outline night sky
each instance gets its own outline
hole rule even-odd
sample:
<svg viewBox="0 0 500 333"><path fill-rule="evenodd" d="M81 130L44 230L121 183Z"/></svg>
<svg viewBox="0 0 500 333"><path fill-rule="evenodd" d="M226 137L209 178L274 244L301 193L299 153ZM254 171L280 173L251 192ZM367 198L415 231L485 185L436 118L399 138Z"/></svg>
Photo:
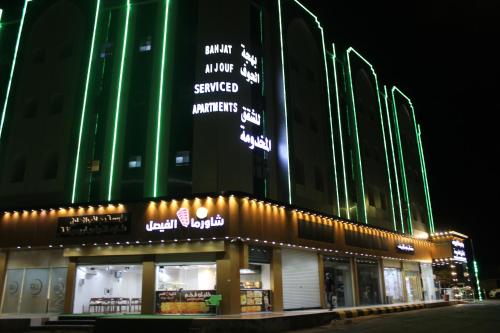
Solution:
<svg viewBox="0 0 500 333"><path fill-rule="evenodd" d="M303 0L317 14L331 39L336 43L338 52L351 45L364 55L375 67L381 81L389 86L396 85L412 99L416 111L417 121L421 123L436 230L452 229L467 234L473 239L482 277L490 276L500 278L500 261L497 248L500 223L497 212L500 208L498 166L496 159L499 154L499 139L500 131L495 120L500 112L500 70L499 66L500 54L498 46L500 39L500 1L489 0L379 1L339 0Z"/></svg>

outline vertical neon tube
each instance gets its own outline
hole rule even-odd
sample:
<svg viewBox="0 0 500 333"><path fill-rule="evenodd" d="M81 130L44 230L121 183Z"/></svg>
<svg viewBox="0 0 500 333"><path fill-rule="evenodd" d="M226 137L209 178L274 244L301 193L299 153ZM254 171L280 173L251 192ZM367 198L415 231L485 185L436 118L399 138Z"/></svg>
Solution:
<svg viewBox="0 0 500 333"><path fill-rule="evenodd" d="M479 279L479 274L478 265L476 261L474 259L473 263L474 273L476 281L476 284L478 295L479 300L482 301L482 296Z"/></svg>
<svg viewBox="0 0 500 333"><path fill-rule="evenodd" d="M10 93L12 86L13 79L15 71L16 63L22 34L26 15L28 4L31 0L25 0L23 9L19 28L15 46L13 58L7 87L6 94L2 110L2 113L0 121L0 142L1 142L6 114L9 101Z"/></svg>
<svg viewBox="0 0 500 333"><path fill-rule="evenodd" d="M170 0L165 0L165 12L163 32L162 47L162 57L160 75L159 90L158 111L157 124L156 143L155 158L154 181L154 188L153 197L158 197L158 182L159 164L159 160L161 141L161 129L163 109L164 84L165 76L166 58L167 40L168 30L169 8Z"/></svg>
<svg viewBox="0 0 500 333"><path fill-rule="evenodd" d="M357 205L363 208L361 209L362 217L364 223L368 225L367 215L365 193L364 180L362 164L360 148L358 128L357 121L356 108L356 104L354 96L353 84L350 57L351 52L357 53L351 46L346 52L347 56L349 85L350 86L352 102L352 114L354 122L355 137L356 149L356 153L358 161L358 174L360 181L361 185L362 205ZM358 216L359 219L359 213Z"/></svg>
<svg viewBox="0 0 500 333"><path fill-rule="evenodd" d="M114 178L115 159L117 138L117 134L119 122L121 103L121 99L123 80L124 68L125 60L128 38L128 33L130 13L131 7L130 0L127 0L126 9L126 16L124 32L122 52L121 53L121 58L119 78L118 87L116 107L115 114L114 127L113 136L112 151L110 163L109 185L107 198L109 202L112 200L112 194Z"/></svg>
<svg viewBox="0 0 500 333"><path fill-rule="evenodd" d="M418 142L421 165L422 169L422 173L426 198L429 224L430 229L430 233L435 233L435 228L434 224L432 206L430 196L427 173L426 169L426 165L421 136L421 129L419 124L418 127L418 132L417 136Z"/></svg>
<svg viewBox="0 0 500 333"><path fill-rule="evenodd" d="M395 149L393 140L392 127L390 113L390 108L388 102L389 95L386 86L384 86L386 112L388 127L390 142L392 158L394 171L394 175L396 184L396 191L398 199L398 204L400 216L401 230L404 234L405 230L402 207L401 196L399 188L399 179L397 171L397 166L395 153Z"/></svg>
<svg viewBox="0 0 500 333"><path fill-rule="evenodd" d="M76 197L78 177L80 158L82 139L86 113L87 107L89 87L90 83L90 79L92 72L93 56L94 58L96 34L100 12L100 0L97 0L94 22L90 52L84 93L79 132L77 150L75 165L71 202L75 204Z"/></svg>
<svg viewBox="0 0 500 333"><path fill-rule="evenodd" d="M285 115L285 131L287 154L287 170L288 182L289 194L288 192L289 198L289 204L292 204L292 192L291 181L290 158L290 154L289 139L288 126L287 103L286 85L285 72L285 64L284 49L283 34L282 15L281 0L278 0L279 22L280 37L281 57L283 88L283 99Z"/></svg>
<svg viewBox="0 0 500 333"><path fill-rule="evenodd" d="M343 138L342 124L341 115L341 111L339 97L338 80L337 76L336 55L336 51L335 44L332 43L332 60L333 64L335 89L336 95L336 104L337 110L338 126L340 141L340 145L342 164L342 169L344 182L344 190L346 210L346 215L347 219L350 219L350 211L348 194L347 179L345 161Z"/></svg>
<svg viewBox="0 0 500 333"><path fill-rule="evenodd" d="M408 211L408 226L410 234L413 234L412 220L411 209L411 205L408 188L406 174L406 169L405 165L401 139L401 134L399 126L399 122L397 113L397 109L395 95L396 92L400 93L404 98L405 96L399 90L397 87L393 87L391 92L392 94L393 106L393 110L396 135L395 135L397 140L399 153L401 171L403 188Z"/></svg>

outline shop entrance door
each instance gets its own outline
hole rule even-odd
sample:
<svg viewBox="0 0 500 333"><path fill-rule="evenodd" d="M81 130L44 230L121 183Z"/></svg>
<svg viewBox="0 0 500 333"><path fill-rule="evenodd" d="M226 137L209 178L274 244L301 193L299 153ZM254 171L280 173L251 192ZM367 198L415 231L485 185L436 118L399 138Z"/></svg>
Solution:
<svg viewBox="0 0 500 333"><path fill-rule="evenodd" d="M422 301L422 296L420 280L420 274L417 272L409 271L405 271L405 282L407 294L407 301L411 303L412 302Z"/></svg>
<svg viewBox="0 0 500 333"><path fill-rule="evenodd" d="M354 306L352 283L352 277L351 266L348 258L332 257L325 257L324 263L325 281L328 281L328 277L332 279L334 288L333 292L336 297L336 307L350 307Z"/></svg>

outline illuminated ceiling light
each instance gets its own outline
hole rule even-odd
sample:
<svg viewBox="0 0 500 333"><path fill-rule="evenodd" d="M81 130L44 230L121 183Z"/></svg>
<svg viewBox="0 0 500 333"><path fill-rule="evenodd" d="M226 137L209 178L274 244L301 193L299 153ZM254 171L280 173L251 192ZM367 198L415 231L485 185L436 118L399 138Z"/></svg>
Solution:
<svg viewBox="0 0 500 333"><path fill-rule="evenodd" d="M110 244L107 242L104 244L107 246Z"/></svg>
<svg viewBox="0 0 500 333"><path fill-rule="evenodd" d="M178 242L178 239L174 239L174 242Z"/></svg>
<svg viewBox="0 0 500 333"><path fill-rule="evenodd" d="M187 241L190 242L192 240L189 238L187 238Z"/></svg>
<svg viewBox="0 0 500 333"><path fill-rule="evenodd" d="M150 241L149 239L148 243L152 243L151 239Z"/></svg>

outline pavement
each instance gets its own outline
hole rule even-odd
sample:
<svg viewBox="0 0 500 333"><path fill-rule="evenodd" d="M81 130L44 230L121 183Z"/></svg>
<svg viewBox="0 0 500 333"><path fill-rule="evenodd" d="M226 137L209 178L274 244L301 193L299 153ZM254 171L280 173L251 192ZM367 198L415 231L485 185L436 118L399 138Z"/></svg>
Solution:
<svg viewBox="0 0 500 333"><path fill-rule="evenodd" d="M327 325L311 329L289 331L296 333L321 333L334 332L357 333L430 333L436 332L443 333L496 333L500 332L500 301L496 300L487 300L487 301L443 307L405 312L367 316L336 320Z"/></svg>

